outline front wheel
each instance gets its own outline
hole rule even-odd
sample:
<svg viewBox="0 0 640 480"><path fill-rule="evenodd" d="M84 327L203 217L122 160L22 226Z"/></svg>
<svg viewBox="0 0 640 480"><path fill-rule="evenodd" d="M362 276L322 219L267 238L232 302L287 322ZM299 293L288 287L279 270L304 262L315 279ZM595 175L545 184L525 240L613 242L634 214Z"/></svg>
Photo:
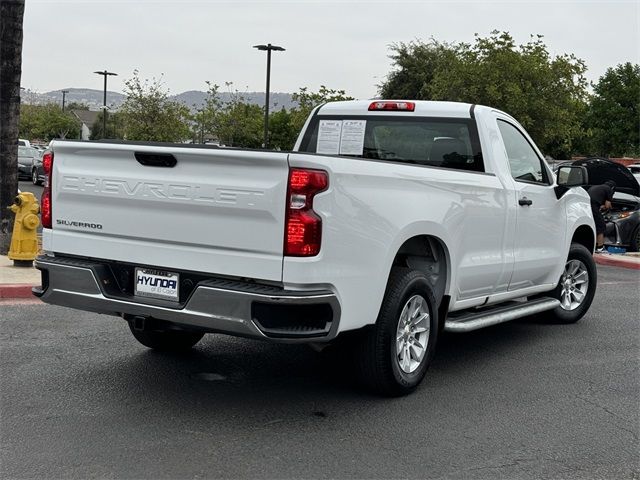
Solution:
<svg viewBox="0 0 640 480"><path fill-rule="evenodd" d="M188 350L200 341L203 337L205 333L193 332L189 332L165 330L136 330L129 321L129 326L132 334L141 344L149 348L162 351L171 351L176 352Z"/></svg>
<svg viewBox="0 0 640 480"><path fill-rule="evenodd" d="M560 305L549 312L548 317L552 322L568 324L574 323L581 319L589 309L595 295L597 282L597 269L592 255L582 244L572 244L569 253L561 278L556 288L550 295L560 301Z"/></svg>
<svg viewBox="0 0 640 480"><path fill-rule="evenodd" d="M434 355L438 332L438 314L436 304L430 283L424 273L407 268L394 268L391 273L380 311L375 325L369 330L365 331L358 344L356 364L360 372L360 377L368 387L378 393L391 396L405 395L413 391L423 379Z"/></svg>

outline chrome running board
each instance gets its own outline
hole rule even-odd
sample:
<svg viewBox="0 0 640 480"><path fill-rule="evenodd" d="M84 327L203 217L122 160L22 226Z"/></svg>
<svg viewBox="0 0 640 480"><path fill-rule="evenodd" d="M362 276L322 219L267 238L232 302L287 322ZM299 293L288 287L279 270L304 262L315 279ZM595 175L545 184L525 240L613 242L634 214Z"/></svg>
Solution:
<svg viewBox="0 0 640 480"><path fill-rule="evenodd" d="M559 300L548 297L544 297L525 302L512 302L506 305L502 304L492 308L479 311L466 312L459 315L452 314L445 322L444 330L450 332L464 333L514 320L520 318L554 309L560 305Z"/></svg>

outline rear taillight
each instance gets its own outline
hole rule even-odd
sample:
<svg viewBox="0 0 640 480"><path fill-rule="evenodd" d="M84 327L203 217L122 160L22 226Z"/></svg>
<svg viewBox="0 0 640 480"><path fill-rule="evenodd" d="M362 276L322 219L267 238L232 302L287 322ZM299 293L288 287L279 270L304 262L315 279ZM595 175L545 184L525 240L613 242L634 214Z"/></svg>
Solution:
<svg viewBox="0 0 640 480"><path fill-rule="evenodd" d="M43 228L52 228L52 215L51 192L54 156L52 151L46 151L43 155L42 160L43 168L46 176L44 188L41 199L41 219Z"/></svg>
<svg viewBox="0 0 640 480"><path fill-rule="evenodd" d="M320 251L322 231L322 220L313 210L313 197L318 193L326 189L328 185L328 175L325 171L306 169L291 169L289 174L285 226L284 256L316 256Z"/></svg>

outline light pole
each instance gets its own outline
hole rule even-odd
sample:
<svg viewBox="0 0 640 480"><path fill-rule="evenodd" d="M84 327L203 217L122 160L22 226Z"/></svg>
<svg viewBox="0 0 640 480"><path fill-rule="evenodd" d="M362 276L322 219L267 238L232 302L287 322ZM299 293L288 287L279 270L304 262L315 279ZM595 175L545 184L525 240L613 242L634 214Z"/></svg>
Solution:
<svg viewBox="0 0 640 480"><path fill-rule="evenodd" d="M266 85L265 110L264 131L264 135L263 148L268 148L268 127L269 105L270 76L271 51L285 51L285 49L279 46L277 46L270 44L264 45L256 45L252 47L262 51L267 51L267 62Z"/></svg>
<svg viewBox="0 0 640 480"><path fill-rule="evenodd" d="M96 74L104 76L104 85L103 108L103 138L106 138L107 110L106 98L107 90L107 76L117 76L116 73L109 72L105 69L104 71L95 71Z"/></svg>
<svg viewBox="0 0 640 480"><path fill-rule="evenodd" d="M62 101L62 112L66 111L65 110L65 98L67 93L69 93L69 91L67 90L62 90L61 92L63 96Z"/></svg>

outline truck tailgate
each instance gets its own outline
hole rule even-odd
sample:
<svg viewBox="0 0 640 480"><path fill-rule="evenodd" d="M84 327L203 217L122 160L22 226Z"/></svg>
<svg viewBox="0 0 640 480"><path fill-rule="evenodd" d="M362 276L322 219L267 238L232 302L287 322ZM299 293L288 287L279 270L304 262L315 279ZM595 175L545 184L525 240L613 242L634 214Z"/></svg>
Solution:
<svg viewBox="0 0 640 480"><path fill-rule="evenodd" d="M281 281L285 207L288 171L287 153L172 146L157 146L109 143L56 142L53 147L54 155L52 198L52 229L43 234L44 250L151 266L277 281ZM142 165L155 154L172 155L177 162L173 167Z"/></svg>

